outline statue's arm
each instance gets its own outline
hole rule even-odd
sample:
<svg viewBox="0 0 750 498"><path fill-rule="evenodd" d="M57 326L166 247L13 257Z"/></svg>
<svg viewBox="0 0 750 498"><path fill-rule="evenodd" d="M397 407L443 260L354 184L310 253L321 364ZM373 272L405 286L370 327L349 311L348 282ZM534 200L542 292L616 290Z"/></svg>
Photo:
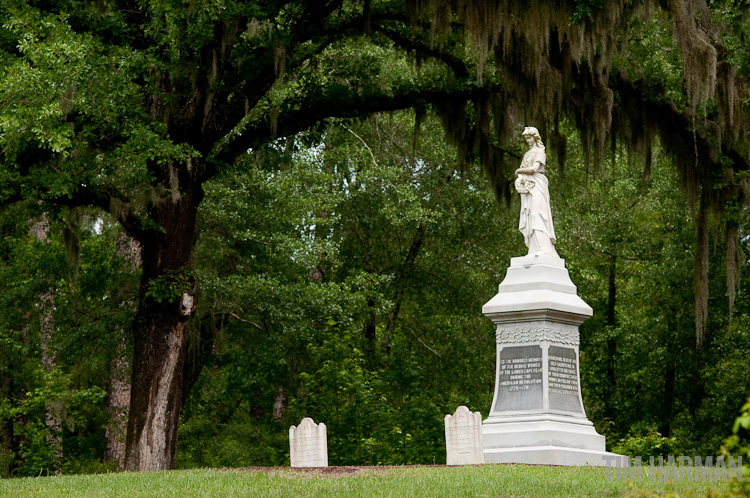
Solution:
<svg viewBox="0 0 750 498"><path fill-rule="evenodd" d="M542 152L536 154L532 161L532 165L528 167L524 167L518 168L515 172L516 177L520 174L527 174L532 175L539 171L540 168L545 164L546 160L546 153Z"/></svg>

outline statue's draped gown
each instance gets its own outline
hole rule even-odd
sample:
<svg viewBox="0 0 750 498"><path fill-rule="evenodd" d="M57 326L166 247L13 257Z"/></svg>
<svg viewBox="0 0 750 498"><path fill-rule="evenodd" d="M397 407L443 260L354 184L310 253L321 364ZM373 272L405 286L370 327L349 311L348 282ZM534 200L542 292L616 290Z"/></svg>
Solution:
<svg viewBox="0 0 750 498"><path fill-rule="evenodd" d="M538 171L532 175L520 174L521 180L527 192L521 192L521 209L519 223L519 229L524 236L525 242L529 249L528 256L545 256L558 257L554 245L556 240L551 213L549 187L549 183L545 174L546 154L544 148L534 147L525 153L521 164L521 168L532 168L536 162L540 163Z"/></svg>

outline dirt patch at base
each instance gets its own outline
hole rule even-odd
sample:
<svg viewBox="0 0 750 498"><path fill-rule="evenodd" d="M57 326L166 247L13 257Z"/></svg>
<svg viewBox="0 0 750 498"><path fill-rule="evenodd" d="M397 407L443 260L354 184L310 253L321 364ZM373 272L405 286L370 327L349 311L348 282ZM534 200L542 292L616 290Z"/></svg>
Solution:
<svg viewBox="0 0 750 498"><path fill-rule="evenodd" d="M307 478L316 476L323 477L334 477L355 476L367 472L377 474L385 474L392 470L408 468L455 468L444 465L407 465L403 466L340 466L318 467L240 467L228 467L216 469L220 471L249 471L262 472L274 476Z"/></svg>

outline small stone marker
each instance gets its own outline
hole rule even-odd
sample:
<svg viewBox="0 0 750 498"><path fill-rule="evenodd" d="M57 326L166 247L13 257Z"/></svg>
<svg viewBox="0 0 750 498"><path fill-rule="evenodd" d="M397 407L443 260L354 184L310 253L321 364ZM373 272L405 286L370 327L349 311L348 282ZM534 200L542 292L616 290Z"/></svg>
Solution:
<svg viewBox="0 0 750 498"><path fill-rule="evenodd" d="M466 406L459 406L453 416L445 415L445 430L447 465L459 465L484 464L482 433L482 421L480 412L471 413Z"/></svg>
<svg viewBox="0 0 750 498"><path fill-rule="evenodd" d="M327 439L327 432L325 423L315 424L312 418L305 417L298 426L291 426L289 430L290 453L291 467L328 467Z"/></svg>

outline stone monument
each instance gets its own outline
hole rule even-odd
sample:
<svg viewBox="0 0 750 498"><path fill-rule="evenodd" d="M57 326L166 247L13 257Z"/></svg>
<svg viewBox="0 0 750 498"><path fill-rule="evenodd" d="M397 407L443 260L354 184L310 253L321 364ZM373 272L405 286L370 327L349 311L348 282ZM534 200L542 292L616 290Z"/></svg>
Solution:
<svg viewBox="0 0 750 498"><path fill-rule="evenodd" d="M305 417L298 426L291 426L289 430L290 452L290 459L291 467L328 467L327 439L327 433L325 423L315 424L312 418Z"/></svg>
<svg viewBox="0 0 750 498"><path fill-rule="evenodd" d="M615 464L627 464L627 457L605 452L605 437L598 434L585 414L580 389L579 364L579 325L593 314L593 310L579 296L565 266L555 249L556 238L551 215L548 180L545 174L546 155L543 143L536 128L527 127L522 134L530 148L516 172L515 187L522 197L519 227L528 248L527 256L512 258L505 278L499 286L498 294L483 306L483 313L495 323L497 348L495 393L489 415L482 425L485 463L511 463L604 466L615 457Z"/></svg>
<svg viewBox="0 0 750 498"><path fill-rule="evenodd" d="M445 415L446 465L460 465L483 464L484 460L482 438L482 424L481 415L478 411L473 413L465 406L459 406L453 415Z"/></svg>

